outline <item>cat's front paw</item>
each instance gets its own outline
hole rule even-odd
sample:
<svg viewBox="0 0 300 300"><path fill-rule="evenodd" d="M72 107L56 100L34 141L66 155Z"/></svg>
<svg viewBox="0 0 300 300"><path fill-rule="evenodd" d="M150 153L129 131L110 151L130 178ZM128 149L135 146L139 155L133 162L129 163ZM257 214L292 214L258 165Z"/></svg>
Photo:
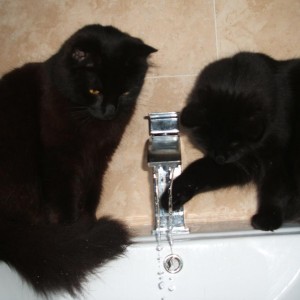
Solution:
<svg viewBox="0 0 300 300"><path fill-rule="evenodd" d="M195 190L191 184L185 184L184 182L176 181L176 179L173 183L172 190L172 206L173 210L177 210L193 197L195 193ZM167 188L164 192L161 198L161 205L164 209L168 211L169 209L169 187L167 187Z"/></svg>
<svg viewBox="0 0 300 300"><path fill-rule="evenodd" d="M253 228L266 231L273 231L277 229L282 226L283 220L282 213L280 209L278 208L271 208L262 212L259 212L252 217L251 222Z"/></svg>

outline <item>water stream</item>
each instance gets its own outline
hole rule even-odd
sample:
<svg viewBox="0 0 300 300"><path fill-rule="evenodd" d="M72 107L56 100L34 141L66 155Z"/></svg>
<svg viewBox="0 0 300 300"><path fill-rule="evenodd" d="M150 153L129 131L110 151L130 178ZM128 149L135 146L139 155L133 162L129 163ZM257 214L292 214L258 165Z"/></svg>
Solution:
<svg viewBox="0 0 300 300"><path fill-rule="evenodd" d="M173 217L172 194L172 190L174 175L175 168L170 167L166 173L164 179L160 178L158 171L154 177L156 189L155 201L156 223L156 228L155 232L157 244L156 246L158 267L158 287L161 291L163 295L160 300L166 300L166 293L173 292L176 288L174 281L173 274L169 271L165 271L166 265L167 265L169 269L172 269L174 264L173 257L173 243L174 245L172 229L173 231ZM167 223L166 229L163 230L160 218L162 214L159 200L162 193L158 188L158 182L160 181L169 182L168 212ZM168 242L170 252L166 256L163 260L162 253L164 249L162 245L162 234L165 235ZM168 261L165 260L169 257Z"/></svg>

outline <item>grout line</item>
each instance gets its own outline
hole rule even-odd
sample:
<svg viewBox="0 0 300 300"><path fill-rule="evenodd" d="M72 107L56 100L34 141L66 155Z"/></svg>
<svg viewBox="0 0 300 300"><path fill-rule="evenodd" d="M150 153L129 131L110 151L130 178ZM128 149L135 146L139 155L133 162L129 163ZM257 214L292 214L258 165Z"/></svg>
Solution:
<svg viewBox="0 0 300 300"><path fill-rule="evenodd" d="M214 15L214 19L215 35L216 49L217 59L219 59L219 52L218 37L217 21L216 6L216 0L213 0L213 5Z"/></svg>
<svg viewBox="0 0 300 300"><path fill-rule="evenodd" d="M156 75L158 76L154 75L153 76L149 75L151 76L146 76L147 79L165 78L169 78L184 77L194 77L198 75L199 74L178 74L176 75Z"/></svg>

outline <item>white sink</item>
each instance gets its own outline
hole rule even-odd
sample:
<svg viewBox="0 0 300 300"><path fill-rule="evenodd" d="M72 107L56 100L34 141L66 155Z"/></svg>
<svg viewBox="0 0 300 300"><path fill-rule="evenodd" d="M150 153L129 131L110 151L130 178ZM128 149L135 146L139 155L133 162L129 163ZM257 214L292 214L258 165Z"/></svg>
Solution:
<svg viewBox="0 0 300 300"><path fill-rule="evenodd" d="M280 300L300 300L300 227L285 227L273 233L268 233L257 231L250 231L218 233L192 234L176 237L174 241L173 253L178 255L182 260L183 265L182 270L175 274L168 273L163 266L163 261L170 253L170 248L167 241L162 242L163 250L157 251L157 244L154 236L135 239L136 244L129 247L125 256L109 263L103 268L99 270L97 277L90 278L87 284L85 293L80 299L109 300L113 299L120 300L195 300L201 299L224 300ZM20 278L16 273L8 268L5 264L0 263L0 299L7 300L29 300L44 299L35 294ZM74 299L66 295L56 295L48 299L59 300ZM174 268L178 267L175 260Z"/></svg>

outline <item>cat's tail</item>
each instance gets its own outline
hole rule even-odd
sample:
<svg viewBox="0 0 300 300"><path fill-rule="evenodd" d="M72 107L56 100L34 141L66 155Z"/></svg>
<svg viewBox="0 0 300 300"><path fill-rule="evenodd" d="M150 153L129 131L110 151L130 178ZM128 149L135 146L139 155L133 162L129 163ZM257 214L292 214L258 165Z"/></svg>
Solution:
<svg viewBox="0 0 300 300"><path fill-rule="evenodd" d="M88 275L93 274L96 268L111 259L121 255L130 243L130 236L128 232L122 224L109 218L102 218L97 221L79 221L71 225L54 225L26 226L1 218L0 219L0 259L17 270L24 279L39 293L46 294L55 292L66 291L73 295L82 292L83 284L86 280Z"/></svg>

